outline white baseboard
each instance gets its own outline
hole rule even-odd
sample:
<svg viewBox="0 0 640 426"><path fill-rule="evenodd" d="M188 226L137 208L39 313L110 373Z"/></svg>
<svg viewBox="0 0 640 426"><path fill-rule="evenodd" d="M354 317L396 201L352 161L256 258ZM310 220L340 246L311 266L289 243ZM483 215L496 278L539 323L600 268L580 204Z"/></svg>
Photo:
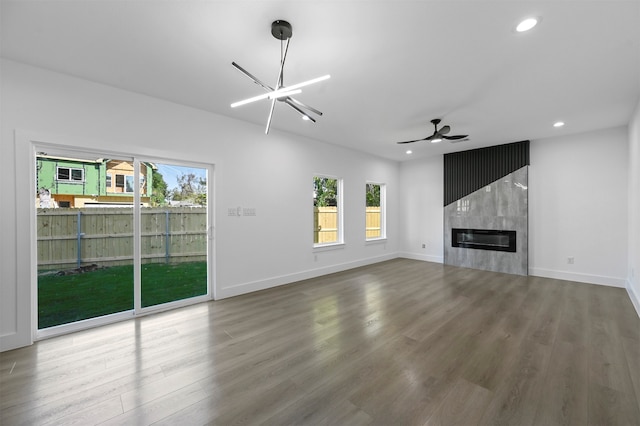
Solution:
<svg viewBox="0 0 640 426"><path fill-rule="evenodd" d="M397 256L400 257L415 260L425 261L437 263L444 263L443 256L441 256L425 255L421 254L406 252L402 252Z"/></svg>
<svg viewBox="0 0 640 426"><path fill-rule="evenodd" d="M627 287L625 278L603 276L562 271L539 268L529 268L529 275L547 278L557 279L577 282L600 285L623 288Z"/></svg>
<svg viewBox="0 0 640 426"><path fill-rule="evenodd" d="M271 288L325 275L381 262L394 259L400 256L396 253L343 263L300 272L239 284L228 287L219 288L217 295L217 299L222 299Z"/></svg>
<svg viewBox="0 0 640 426"><path fill-rule="evenodd" d="M627 280L627 282L626 289L632 303L639 317L640 317L640 296L635 290L630 280Z"/></svg>
<svg viewBox="0 0 640 426"><path fill-rule="evenodd" d="M22 347L27 346L32 344L34 342L30 339L30 335L27 333L10 332L12 333L7 333L0 336L0 352L3 352Z"/></svg>

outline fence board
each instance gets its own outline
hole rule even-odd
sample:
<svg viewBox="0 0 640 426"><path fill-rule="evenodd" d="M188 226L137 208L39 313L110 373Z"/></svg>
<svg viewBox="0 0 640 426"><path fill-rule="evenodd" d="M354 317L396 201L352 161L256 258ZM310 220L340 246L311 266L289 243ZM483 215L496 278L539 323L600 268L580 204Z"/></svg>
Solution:
<svg viewBox="0 0 640 426"><path fill-rule="evenodd" d="M43 270L76 267L78 263L78 213L80 213L81 229L80 264L96 263L100 266L108 266L132 263L133 257L133 211L128 208L82 208L80 209L38 209L37 225L38 235L38 268ZM143 263L150 262L169 262L202 261L206 260L207 246L207 217L205 208L175 207L171 208L142 208L141 213L141 246ZM167 214L169 218L169 230L167 226Z"/></svg>
<svg viewBox="0 0 640 426"><path fill-rule="evenodd" d="M381 229L381 211L380 207L366 207L366 239L374 238L378 238L382 236Z"/></svg>
<svg viewBox="0 0 640 426"><path fill-rule="evenodd" d="M314 212L314 243L318 244L329 243L338 241L338 216L337 207L315 207Z"/></svg>
<svg viewBox="0 0 640 426"><path fill-rule="evenodd" d="M314 243L318 244L336 242L338 239L338 214L337 207L314 207ZM381 211L380 207L366 207L365 214L365 230L367 239L374 238L378 238L382 236L381 219Z"/></svg>

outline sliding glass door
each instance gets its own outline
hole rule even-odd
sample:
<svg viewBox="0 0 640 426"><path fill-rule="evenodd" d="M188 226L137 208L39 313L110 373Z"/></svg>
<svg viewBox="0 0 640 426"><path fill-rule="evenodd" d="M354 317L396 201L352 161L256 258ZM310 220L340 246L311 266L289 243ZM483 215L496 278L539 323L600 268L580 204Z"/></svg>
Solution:
<svg viewBox="0 0 640 426"><path fill-rule="evenodd" d="M162 309L170 306L208 298L209 292L210 224L208 186L211 171L210 167L159 161L148 161L99 153L38 151L36 155L37 287L37 329L44 330L65 328L79 329L78 322L91 326L124 315L134 316L152 309Z"/></svg>
<svg viewBox="0 0 640 426"><path fill-rule="evenodd" d="M164 200L160 199L160 191L156 192L157 200L141 208L141 304L143 308L207 294L207 169L167 163L152 163L152 173L153 181L151 187L166 188Z"/></svg>
<svg viewBox="0 0 640 426"><path fill-rule="evenodd" d="M126 311L134 310L133 239L133 192L126 194L124 184L120 185L113 175L109 180L109 170L114 163L133 171L133 159L116 159L105 161L101 156L81 153L61 154L40 152L36 156L37 186L37 272L38 330Z"/></svg>

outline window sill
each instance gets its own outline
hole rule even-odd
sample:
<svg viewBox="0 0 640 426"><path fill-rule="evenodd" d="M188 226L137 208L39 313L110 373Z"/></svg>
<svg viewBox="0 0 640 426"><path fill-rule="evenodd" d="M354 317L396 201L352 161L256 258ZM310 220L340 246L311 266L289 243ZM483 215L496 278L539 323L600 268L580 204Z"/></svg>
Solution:
<svg viewBox="0 0 640 426"><path fill-rule="evenodd" d="M385 237L380 237L382 238L369 239L365 240L365 244L368 245L385 243L387 242L387 238Z"/></svg>
<svg viewBox="0 0 640 426"><path fill-rule="evenodd" d="M333 250L344 249L345 245L344 243L331 243L327 244L315 245L313 247L313 252L317 252L328 251Z"/></svg>

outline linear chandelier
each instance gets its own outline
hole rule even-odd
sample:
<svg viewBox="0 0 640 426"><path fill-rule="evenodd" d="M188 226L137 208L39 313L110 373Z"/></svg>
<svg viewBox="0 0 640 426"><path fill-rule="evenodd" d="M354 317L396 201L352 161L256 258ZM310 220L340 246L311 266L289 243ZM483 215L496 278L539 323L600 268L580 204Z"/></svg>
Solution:
<svg viewBox="0 0 640 426"><path fill-rule="evenodd" d="M302 119L316 122L313 113L322 117L322 112L295 99L291 96L302 93L301 88L329 79L331 75L326 75L289 86L284 86L284 76L283 74L285 62L292 33L292 27L287 21L281 20L275 20L271 26L271 32L273 36L281 42L280 68L275 88L264 83L243 68L235 62L231 62L234 67L257 84L264 88L268 92L247 99L232 103L230 107L234 108L254 102L266 99L271 100L271 106L264 134L268 134L273 117L276 101L283 102L298 112L302 117Z"/></svg>

